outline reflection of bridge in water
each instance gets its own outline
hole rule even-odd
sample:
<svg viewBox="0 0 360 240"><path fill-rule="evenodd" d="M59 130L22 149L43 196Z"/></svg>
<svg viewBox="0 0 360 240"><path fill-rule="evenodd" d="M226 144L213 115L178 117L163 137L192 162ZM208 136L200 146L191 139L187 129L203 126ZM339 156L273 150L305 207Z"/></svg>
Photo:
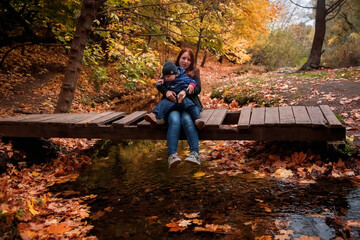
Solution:
<svg viewBox="0 0 360 240"><path fill-rule="evenodd" d="M343 140L345 136L345 130L328 105L318 106L292 106L257 108L244 107L240 112L230 112L225 109L207 109L202 112L201 117L205 122L205 128L199 131L200 140L257 140L280 141L330 141ZM127 139L166 139L166 125L151 125L144 120L145 111L138 111L127 115L121 112L87 113L41 114L25 115L0 119L0 136L7 137L38 137L49 138L53 137L78 138Z"/></svg>

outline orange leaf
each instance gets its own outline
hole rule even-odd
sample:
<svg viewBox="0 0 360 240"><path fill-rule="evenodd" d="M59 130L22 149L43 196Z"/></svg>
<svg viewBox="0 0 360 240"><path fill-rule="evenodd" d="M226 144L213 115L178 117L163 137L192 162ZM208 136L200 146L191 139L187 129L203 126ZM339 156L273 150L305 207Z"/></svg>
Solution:
<svg viewBox="0 0 360 240"><path fill-rule="evenodd" d="M210 224L206 224L205 227L195 227L194 230L196 232L216 232L217 228L218 230L218 225Z"/></svg>
<svg viewBox="0 0 360 240"><path fill-rule="evenodd" d="M50 233L59 234L64 233L71 230L72 228L66 225L67 224L63 222L61 223L60 223L56 225L51 225L48 230L49 230Z"/></svg>
<svg viewBox="0 0 360 240"><path fill-rule="evenodd" d="M200 212L195 212L197 213L189 213L191 214L184 213L184 216L187 218L191 219L199 217Z"/></svg>

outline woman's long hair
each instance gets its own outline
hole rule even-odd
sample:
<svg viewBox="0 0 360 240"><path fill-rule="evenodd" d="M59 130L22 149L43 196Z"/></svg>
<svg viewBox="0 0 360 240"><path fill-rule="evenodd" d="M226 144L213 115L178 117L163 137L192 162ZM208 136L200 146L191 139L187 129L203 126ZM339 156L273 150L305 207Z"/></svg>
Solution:
<svg viewBox="0 0 360 240"><path fill-rule="evenodd" d="M191 61L190 65L187 70L186 68L186 73L190 78L194 78L195 73L195 69L194 65L195 59L193 50L189 48L182 48L180 52L177 57L175 64L178 66L179 66L179 61L182 55L186 52L190 55L190 59Z"/></svg>

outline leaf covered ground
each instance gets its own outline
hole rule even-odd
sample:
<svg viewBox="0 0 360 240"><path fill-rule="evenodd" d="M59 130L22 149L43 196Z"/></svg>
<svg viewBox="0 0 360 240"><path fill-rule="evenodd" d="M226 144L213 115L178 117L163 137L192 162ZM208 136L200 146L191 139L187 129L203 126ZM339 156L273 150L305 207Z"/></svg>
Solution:
<svg viewBox="0 0 360 240"><path fill-rule="evenodd" d="M285 69L275 72L264 72L261 68L252 66L238 66L227 63L221 64L210 58L201 72L203 90L201 98L205 108L226 108L230 110L239 110L243 106L313 105L328 104L343 122L347 130L347 144L341 147L331 155L314 144L286 143L279 144L247 141L206 141L202 143L207 150L200 153L206 162L207 170L194 176L199 179L216 174L224 174L232 176L249 172L260 178L266 177L301 184L316 184L317 179L330 178L349 178L355 186L359 186L360 182L359 140L360 136L360 68L327 69L306 73L294 73L293 70ZM89 234L91 227L85 220L92 215L86 202L98 196L92 194L79 198L63 198L50 194L49 187L53 185L76 179L80 171L91 163L91 159L83 154L83 150L91 148L97 140L75 139L50 139L57 150L57 157L49 158L44 162L38 162L34 159L28 159L27 153L14 147L13 142L0 141L0 168L7 170L0 176L0 236L12 238L19 236L24 239L45 238L93 239ZM14 51L6 61L3 69L0 73L0 113L2 117L30 113L51 113L54 109L66 65L66 56L61 50L53 48L44 51L39 47L31 47L22 55L21 51ZM110 78L100 88L93 85L91 70L85 67L80 76L72 111L81 112L124 111L128 113L137 110L152 110L159 98L154 86L155 79L134 89L125 88L126 80L120 78L118 72L110 66L108 71ZM185 213L182 219L172 219L166 226L171 232L182 232L192 225L194 232L207 232L236 234L237 230L228 225L216 225L203 223L196 213ZM347 229L360 223L355 218L352 222L340 221L340 225ZM283 232L277 239L288 239L290 232ZM259 206L268 211L272 210L259 199ZM252 227L256 228L256 223L249 223ZM262 239L272 239L264 235Z"/></svg>

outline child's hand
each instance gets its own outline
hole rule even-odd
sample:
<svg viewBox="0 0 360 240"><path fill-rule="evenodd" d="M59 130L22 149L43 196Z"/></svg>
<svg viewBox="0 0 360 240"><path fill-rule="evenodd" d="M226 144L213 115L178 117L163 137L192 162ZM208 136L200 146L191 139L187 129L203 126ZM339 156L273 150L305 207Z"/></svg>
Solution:
<svg viewBox="0 0 360 240"><path fill-rule="evenodd" d="M164 79L160 79L158 80L157 80L156 84L158 85L162 85L164 83Z"/></svg>
<svg viewBox="0 0 360 240"><path fill-rule="evenodd" d="M167 91L166 94L166 98L176 103L176 93L172 91Z"/></svg>
<svg viewBox="0 0 360 240"><path fill-rule="evenodd" d="M178 103L181 103L182 101L186 96L186 92L183 90L179 92L178 97Z"/></svg>

